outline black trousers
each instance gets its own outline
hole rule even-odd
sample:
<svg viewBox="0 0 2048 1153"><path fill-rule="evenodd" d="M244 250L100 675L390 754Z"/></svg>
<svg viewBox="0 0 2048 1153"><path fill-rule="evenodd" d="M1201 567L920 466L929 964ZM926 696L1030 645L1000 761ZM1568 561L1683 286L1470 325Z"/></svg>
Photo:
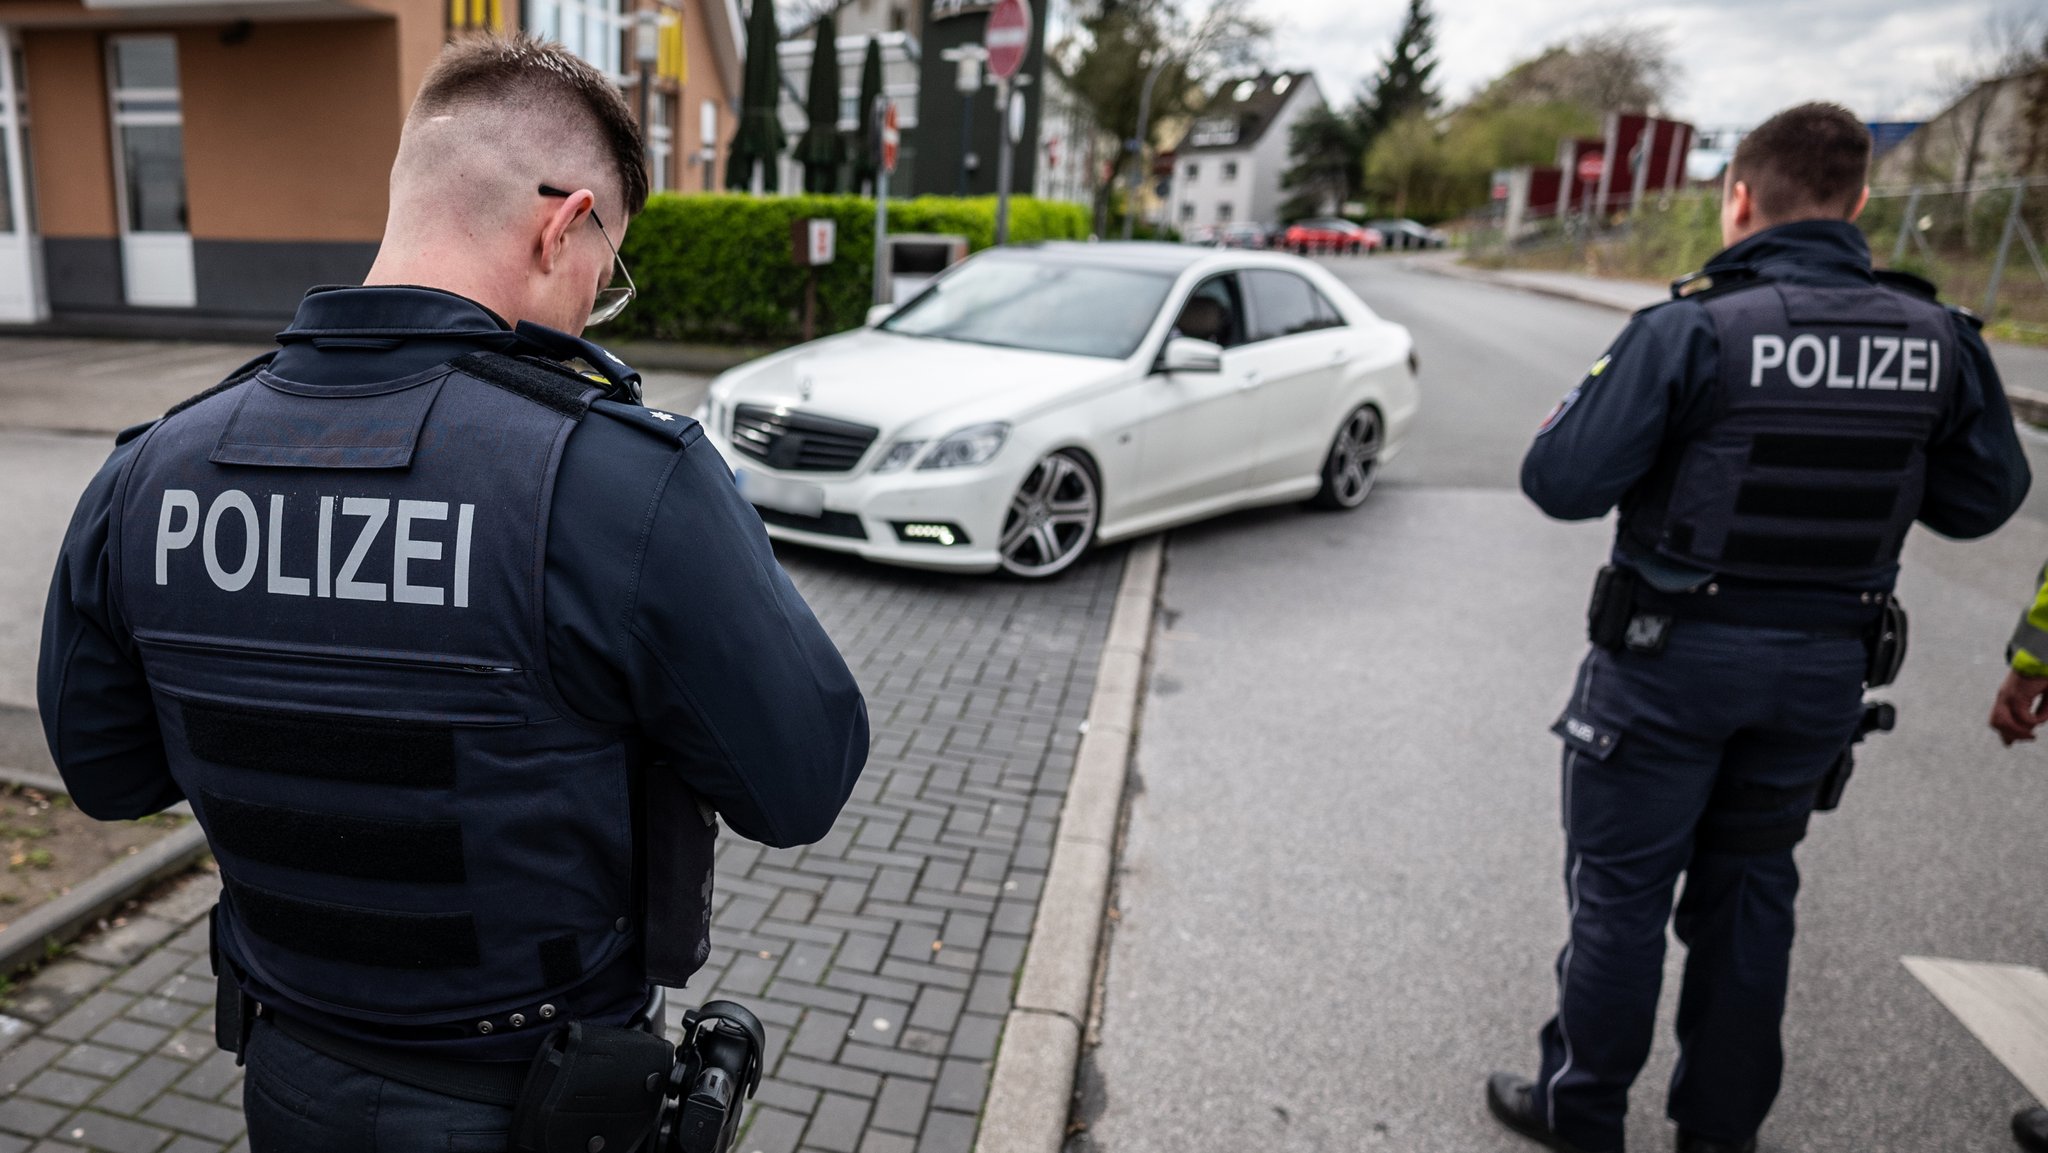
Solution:
<svg viewBox="0 0 2048 1153"><path fill-rule="evenodd" d="M1699 833L1708 826L1764 831L1796 824L1811 811L1811 792L1850 741L1860 718L1865 651L1857 638L1679 620L1661 654L1589 652L1564 720L1563 799L1570 936L1558 960L1559 1009L1541 1033L1542 1064L1533 1103L1554 1131L1581 1148L1599 1153L1623 1150L1628 1091L1650 1052L1675 891L1683 875L1674 928L1688 950L1676 1021L1681 1054L1667 1100L1667 1115L1687 1131L1710 1140L1740 1143L1756 1133L1778 1093L1783 1060L1779 1029L1785 1001L1799 874L1789 845L1758 851L1728 851ZM1730 814L1713 796L1732 781L1780 802Z"/></svg>
<svg viewBox="0 0 2048 1153"><path fill-rule="evenodd" d="M266 1020L255 1023L247 1046L244 1104L252 1153L503 1153L508 1147L512 1110L445 1096L366 1072L318 1052L283 1034Z"/></svg>

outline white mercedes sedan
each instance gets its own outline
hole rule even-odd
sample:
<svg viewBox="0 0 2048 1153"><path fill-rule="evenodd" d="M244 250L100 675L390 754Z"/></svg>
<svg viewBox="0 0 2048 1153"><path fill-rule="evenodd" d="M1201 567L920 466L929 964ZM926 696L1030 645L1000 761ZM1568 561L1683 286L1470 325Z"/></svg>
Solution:
<svg viewBox="0 0 2048 1153"><path fill-rule="evenodd" d="M869 327L793 348L734 369L715 381L698 416L774 538L919 568L1049 577L1071 567L1089 548L1246 507L1296 501L1327 509L1353 509L1364 501L1417 411L1416 362L1408 330L1378 317L1327 270L1293 256L1155 244L1053 244L985 251L952 269L896 311L877 309Z"/></svg>

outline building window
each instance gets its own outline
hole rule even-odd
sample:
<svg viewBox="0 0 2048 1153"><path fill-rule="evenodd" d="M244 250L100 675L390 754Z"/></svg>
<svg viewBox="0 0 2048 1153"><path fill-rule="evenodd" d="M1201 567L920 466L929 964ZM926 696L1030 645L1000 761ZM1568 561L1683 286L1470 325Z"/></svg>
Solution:
<svg viewBox="0 0 2048 1153"><path fill-rule="evenodd" d="M527 31L538 38L555 41L615 79L623 79L623 64L626 57L624 41L628 23L622 0L530 0L527 6Z"/></svg>
<svg viewBox="0 0 2048 1153"><path fill-rule="evenodd" d="M1194 162L1190 162L1185 166L1184 175L1186 180L1190 183L1197 181L1200 171L1200 167L1198 163Z"/></svg>
<svg viewBox="0 0 2048 1153"><path fill-rule="evenodd" d="M182 119L175 40L170 36L121 36L110 41L115 117L127 232L181 233L187 231L187 209L182 137Z"/></svg>
<svg viewBox="0 0 2048 1153"><path fill-rule="evenodd" d="M648 133L648 154L651 173L651 192L666 192L672 188L672 168L674 149L674 132L670 107L673 98L665 94L656 93L650 103L651 122Z"/></svg>
<svg viewBox="0 0 2048 1153"><path fill-rule="evenodd" d="M720 133L719 118L719 106L715 101L706 99L700 103L699 144L698 159L702 167L702 189L707 192L715 190L717 153Z"/></svg>
<svg viewBox="0 0 2048 1153"><path fill-rule="evenodd" d="M1225 181L1233 181L1237 179L1239 172L1239 166L1237 162L1226 162L1223 166L1222 176Z"/></svg>
<svg viewBox="0 0 2048 1153"><path fill-rule="evenodd" d="M1183 202L1180 206L1180 220L1184 223L1190 223L1194 220L1196 209L1195 205L1191 202Z"/></svg>
<svg viewBox="0 0 2048 1153"><path fill-rule="evenodd" d="M1218 224L1227 224L1233 220L1234 212L1234 205L1230 202L1220 202L1217 207L1216 216Z"/></svg>

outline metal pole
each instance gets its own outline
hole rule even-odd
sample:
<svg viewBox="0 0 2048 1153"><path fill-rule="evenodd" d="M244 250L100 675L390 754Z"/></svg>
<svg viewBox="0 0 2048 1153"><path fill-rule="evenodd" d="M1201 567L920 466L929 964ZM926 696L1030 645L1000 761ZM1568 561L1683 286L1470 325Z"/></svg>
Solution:
<svg viewBox="0 0 2048 1153"><path fill-rule="evenodd" d="M886 130L888 99L878 96L871 113L870 139L873 143L876 178L876 207L874 256L873 305L890 304L887 212L889 192L890 173L882 161L885 148L882 137Z"/></svg>
<svg viewBox="0 0 2048 1153"><path fill-rule="evenodd" d="M961 162L958 181L958 195L963 198L969 196L970 186L970 161L974 159L973 146L974 94L966 92L963 96L963 121Z"/></svg>
<svg viewBox="0 0 2048 1153"><path fill-rule="evenodd" d="M1916 184L1911 190L1891 257L1890 264L1896 266L1903 260L1909 235L1917 228L1916 215L1923 190Z"/></svg>
<svg viewBox="0 0 2048 1153"><path fill-rule="evenodd" d="M2020 180L2012 186L2013 196L2008 215L1990 275L1983 311L1987 323L1996 319L1995 307L2004 270L2015 230L2019 225L2025 182Z"/></svg>
<svg viewBox="0 0 2048 1153"><path fill-rule="evenodd" d="M1122 234L1125 241L1133 240L1135 219L1144 176L1143 166L1144 148L1149 135L1148 130L1153 92L1158 79L1171 57L1163 55L1150 69L1141 90L1137 129L1132 139L1133 163Z"/></svg>
<svg viewBox="0 0 2048 1153"><path fill-rule="evenodd" d="M1013 180L1014 150L1011 133L1013 86L1009 79L1000 79L996 85L998 114L998 183L995 228L995 245L999 247L1007 245L1009 238L1011 185Z"/></svg>

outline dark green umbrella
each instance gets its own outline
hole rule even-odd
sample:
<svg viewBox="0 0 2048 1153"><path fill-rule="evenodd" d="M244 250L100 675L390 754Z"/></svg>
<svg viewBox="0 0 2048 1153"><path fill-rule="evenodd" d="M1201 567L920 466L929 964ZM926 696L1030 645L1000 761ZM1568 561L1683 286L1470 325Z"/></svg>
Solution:
<svg viewBox="0 0 2048 1153"><path fill-rule="evenodd" d="M756 163L762 167L764 192L779 191L778 158L786 144L779 121L778 29L772 0L754 0L749 16L742 96L738 127L729 152L726 177L728 190L749 191Z"/></svg>
<svg viewBox="0 0 2048 1153"><path fill-rule="evenodd" d="M838 193L845 156L845 143L838 129L840 110L840 70L836 47L836 17L829 11L819 17L811 62L806 108L808 127L796 146L794 156L805 168L805 191L817 194Z"/></svg>
<svg viewBox="0 0 2048 1153"><path fill-rule="evenodd" d="M857 106L858 125L853 135L852 157L854 173L853 191L869 193L879 173L880 142L877 138L878 128L874 116L874 108L883 91L883 64L881 47L877 38L871 36L867 43Z"/></svg>

